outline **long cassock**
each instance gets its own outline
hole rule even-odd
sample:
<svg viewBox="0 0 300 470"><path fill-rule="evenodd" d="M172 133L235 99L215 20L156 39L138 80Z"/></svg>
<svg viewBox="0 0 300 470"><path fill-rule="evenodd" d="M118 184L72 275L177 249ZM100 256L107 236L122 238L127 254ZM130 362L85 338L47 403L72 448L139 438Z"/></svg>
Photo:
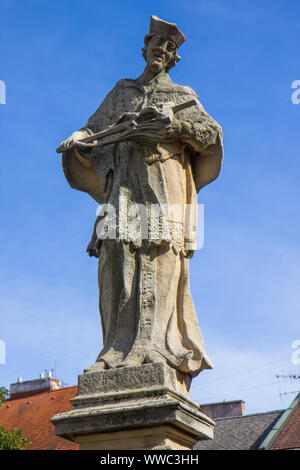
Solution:
<svg viewBox="0 0 300 470"><path fill-rule="evenodd" d="M192 88L174 84L167 73L161 72L149 83L142 85L138 80L126 79L119 81L90 119L84 129L88 135L105 129L117 121L123 113L138 112L149 106L160 107L162 103L172 102L177 105L195 98L197 104L177 113L176 118L185 123L186 132L183 136L157 145L134 141L125 141L93 149L90 163L79 157L78 151L69 150L63 154L63 165L66 178L72 187L86 192L105 207L101 217L101 227L107 226L110 236L94 239L100 248L99 272L100 311L103 334L103 348L97 360L107 368L135 365L151 362L164 361L177 370L194 377L203 369L212 368L211 362L206 354L189 287L189 257L196 247L195 233L198 190L218 177L220 171L223 153L221 127L205 112ZM148 232L146 237L141 221L142 206L148 211ZM116 219L112 217L109 207L116 209Z"/></svg>

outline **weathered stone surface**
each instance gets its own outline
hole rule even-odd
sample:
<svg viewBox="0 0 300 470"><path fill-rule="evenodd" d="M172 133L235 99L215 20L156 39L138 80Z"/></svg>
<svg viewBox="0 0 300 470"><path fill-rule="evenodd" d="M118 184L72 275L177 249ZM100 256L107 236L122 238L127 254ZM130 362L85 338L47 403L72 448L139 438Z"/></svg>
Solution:
<svg viewBox="0 0 300 470"><path fill-rule="evenodd" d="M186 36L174 25L152 15L143 50L146 66L139 78L120 80L81 130L74 133L62 144L64 173L72 187L86 192L103 205L87 250L90 255L99 257L100 312L103 332L103 348L96 361L96 368L109 369L137 366L147 363L164 362L182 374L194 377L202 370L213 367L206 353L189 288L189 260L196 248L197 191L218 177L222 159L222 135L220 126L205 111L191 87L174 84L167 73L180 60L177 50ZM93 364L89 369L91 373L95 368Z"/></svg>
<svg viewBox="0 0 300 470"><path fill-rule="evenodd" d="M140 440L133 440L126 448L155 448L169 448L173 445L177 448L190 448L187 443L194 443L201 439L212 438L214 422L200 411L200 407L173 389L176 382L173 370L163 364L151 364L138 367L124 368L121 375L109 370L83 374L78 396L71 400L74 408L69 412L57 415L51 420L55 425L55 431L57 435L82 443L83 448L87 448L110 449L112 444L115 448L122 448L128 430L141 430ZM148 438L144 441L145 436L151 436L147 430L154 428L157 429L155 442ZM132 379L135 375L140 378L139 383L135 383L135 388ZM97 386L97 376L102 378ZM120 388L116 389L116 383ZM128 380L124 378L127 374Z"/></svg>
<svg viewBox="0 0 300 470"><path fill-rule="evenodd" d="M121 368L104 371L86 373L79 376L78 391L79 395L91 393L95 393L111 391L117 391L131 389L136 389L149 387L155 385L163 385L165 381L166 368L161 364L148 364L143 366Z"/></svg>
<svg viewBox="0 0 300 470"><path fill-rule="evenodd" d="M163 363L145 364L141 366L119 368L117 369L101 370L93 372L86 372L78 377L78 396L97 393L116 392L120 392L126 390L137 390L163 386L169 389L177 392L188 398L189 396L190 380L184 375L167 366Z"/></svg>
<svg viewBox="0 0 300 470"><path fill-rule="evenodd" d="M173 426L166 425L147 428L132 429L113 433L112 432L92 435L82 435L76 437L76 442L80 444L80 450L137 450L191 450L195 443L195 437Z"/></svg>
<svg viewBox="0 0 300 470"><path fill-rule="evenodd" d="M196 248L197 192L216 178L220 171L223 153L221 128L204 109L192 88L172 83L168 73L180 58L176 50L186 38L176 25L151 16L149 33L145 36L143 53L147 65L139 78L120 80L81 130L72 134L57 150L63 152L63 166L66 178L73 188L86 192L101 204L101 212L96 221L92 238L87 248L88 254L99 258L98 274L100 298L99 302L103 336L103 347L96 361L79 377L79 396L72 401L74 407L72 411L53 418L57 434L70 439L79 439L83 436L156 427L166 431L174 445L185 446L183 435L199 438L212 438L213 422L199 411L198 407L187 399L192 378L204 369L212 368L212 364L206 353L189 287L189 260ZM160 443L152 442L153 446L167 446L167 437L162 437Z"/></svg>

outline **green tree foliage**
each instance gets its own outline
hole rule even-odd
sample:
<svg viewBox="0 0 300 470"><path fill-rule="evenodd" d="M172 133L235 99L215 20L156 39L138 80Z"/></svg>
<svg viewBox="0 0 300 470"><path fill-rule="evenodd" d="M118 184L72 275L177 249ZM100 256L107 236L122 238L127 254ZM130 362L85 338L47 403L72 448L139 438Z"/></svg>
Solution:
<svg viewBox="0 0 300 470"><path fill-rule="evenodd" d="M27 445L31 442L24 436L22 431L14 427L10 432L6 430L0 425L0 450L27 450ZM8 390L3 387L0 387L0 407L2 407L4 402L9 396Z"/></svg>
<svg viewBox="0 0 300 470"><path fill-rule="evenodd" d="M0 387L0 407L4 406L3 405L3 401L4 401L9 398L9 393L7 389L3 387Z"/></svg>

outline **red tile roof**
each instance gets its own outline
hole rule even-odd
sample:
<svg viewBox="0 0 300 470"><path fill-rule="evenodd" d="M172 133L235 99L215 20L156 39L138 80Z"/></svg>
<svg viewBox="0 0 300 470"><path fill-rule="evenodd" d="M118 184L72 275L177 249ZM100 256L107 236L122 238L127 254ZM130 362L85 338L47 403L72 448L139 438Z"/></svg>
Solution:
<svg viewBox="0 0 300 470"><path fill-rule="evenodd" d="M16 427L22 430L25 437L32 441L28 446L28 449L35 450L78 450L79 446L75 443L56 436L54 432L54 425L49 421L55 414L71 410L72 407L69 400L77 395L77 386L51 391L43 391L39 393L34 393L29 396L9 400L3 403L3 407L0 410L0 424L6 429L10 431L12 428Z"/></svg>
<svg viewBox="0 0 300 470"><path fill-rule="evenodd" d="M35 391L30 394L26 392L20 397L7 400L0 409L0 424L9 431L16 427L22 430L24 434L32 443L28 445L28 449L35 450L79 450L79 445L71 441L56 436L54 430L54 425L49 421L55 414L65 412L71 410L70 399L77 395L77 386L50 391L46 389L39 392ZM269 449L291 449L300 448L300 392L289 409L285 412L287 416L279 427L275 424L271 431L277 434ZM252 415L235 418L243 421L247 420ZM216 421L221 423L226 422L225 418Z"/></svg>
<svg viewBox="0 0 300 470"><path fill-rule="evenodd" d="M271 447L271 450L284 449L300 449L300 407L298 407L291 416L287 422L283 427L279 434L276 438Z"/></svg>

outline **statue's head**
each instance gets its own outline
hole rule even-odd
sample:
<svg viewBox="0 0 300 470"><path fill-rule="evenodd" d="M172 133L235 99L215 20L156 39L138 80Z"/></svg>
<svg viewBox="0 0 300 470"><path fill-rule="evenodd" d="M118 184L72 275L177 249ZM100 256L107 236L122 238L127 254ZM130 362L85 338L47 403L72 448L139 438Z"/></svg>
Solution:
<svg viewBox="0 0 300 470"><path fill-rule="evenodd" d="M180 60L180 56L177 54L177 50L187 37L178 29L176 24L166 22L155 16L151 16L150 23L149 32L144 39L144 47L142 48L143 56L149 66L154 73L158 73L163 70L167 72Z"/></svg>

